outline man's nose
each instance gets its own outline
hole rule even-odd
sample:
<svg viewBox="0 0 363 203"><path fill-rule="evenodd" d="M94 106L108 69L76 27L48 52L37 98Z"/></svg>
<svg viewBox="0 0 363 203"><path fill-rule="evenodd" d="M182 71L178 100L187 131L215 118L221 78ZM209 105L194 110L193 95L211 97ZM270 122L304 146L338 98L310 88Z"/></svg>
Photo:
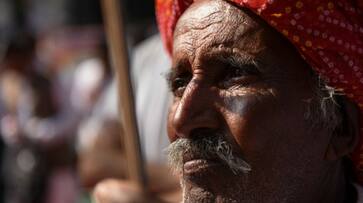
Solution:
<svg viewBox="0 0 363 203"><path fill-rule="evenodd" d="M194 85L188 86L178 104L175 111L172 122L177 137L182 138L190 138L193 130L201 129L205 129L216 130L219 126L219 122L217 110L214 104L216 100L217 95L215 94L208 88L199 84L192 84Z"/></svg>

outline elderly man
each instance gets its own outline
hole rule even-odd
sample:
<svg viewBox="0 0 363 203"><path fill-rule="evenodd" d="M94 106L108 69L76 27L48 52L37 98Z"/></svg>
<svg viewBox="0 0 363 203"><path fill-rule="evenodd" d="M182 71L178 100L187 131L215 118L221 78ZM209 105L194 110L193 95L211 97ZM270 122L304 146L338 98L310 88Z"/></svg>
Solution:
<svg viewBox="0 0 363 203"><path fill-rule="evenodd" d="M361 133L359 116L363 102L362 91L363 24L362 1L342 1L336 2L324 1L222 0L181 0L177 1L159 0L157 6L159 25L166 46L171 54L173 63L169 79L171 89L175 97L169 113L168 132L171 143L167 150L170 163L175 172L181 175L181 184L183 191L183 202L353 202L362 201L359 193L362 176L362 143L358 140ZM120 192L128 190L121 188Z"/></svg>

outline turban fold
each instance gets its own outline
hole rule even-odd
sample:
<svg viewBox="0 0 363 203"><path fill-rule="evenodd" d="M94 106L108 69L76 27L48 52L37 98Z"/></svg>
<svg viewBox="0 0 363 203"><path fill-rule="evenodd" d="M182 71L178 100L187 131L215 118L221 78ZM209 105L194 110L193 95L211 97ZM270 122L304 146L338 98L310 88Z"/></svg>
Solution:
<svg viewBox="0 0 363 203"><path fill-rule="evenodd" d="M363 0L264 0L227 0L238 6L248 8L257 14L271 26L281 33L295 46L302 56L310 65L327 83L331 87L344 94L351 100L356 103L359 108L361 113L360 130L360 135L363 135ZM160 33L166 48L171 54L172 50L173 34L176 23L185 10L193 3L193 0L156 0L156 5L157 17ZM363 139L360 139L359 143L354 151L351 155L359 183L363 184Z"/></svg>

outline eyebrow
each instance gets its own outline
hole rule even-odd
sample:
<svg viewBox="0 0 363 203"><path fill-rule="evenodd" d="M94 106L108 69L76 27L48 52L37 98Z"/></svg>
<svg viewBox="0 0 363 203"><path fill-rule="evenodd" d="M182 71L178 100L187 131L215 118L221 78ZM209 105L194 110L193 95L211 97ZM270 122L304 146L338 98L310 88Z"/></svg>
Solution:
<svg viewBox="0 0 363 203"><path fill-rule="evenodd" d="M252 65L256 67L258 71L261 71L261 64L260 60L256 57L251 56L247 54L243 54L231 53L226 54L226 52L222 51L217 51L221 53L219 54L215 57L215 61L219 61L228 64L232 66L239 67L243 68L243 67L248 65ZM165 78L167 81L169 88L171 89L173 81L179 74L184 72L183 69L184 69L182 63L177 63L176 65L171 67L169 71L165 74Z"/></svg>
<svg viewBox="0 0 363 203"><path fill-rule="evenodd" d="M236 67L242 67L248 65L252 65L256 67L258 69L260 69L260 61L255 58L251 56L245 55L242 56L242 55L231 54L227 56L219 55L216 57L217 61L224 62Z"/></svg>

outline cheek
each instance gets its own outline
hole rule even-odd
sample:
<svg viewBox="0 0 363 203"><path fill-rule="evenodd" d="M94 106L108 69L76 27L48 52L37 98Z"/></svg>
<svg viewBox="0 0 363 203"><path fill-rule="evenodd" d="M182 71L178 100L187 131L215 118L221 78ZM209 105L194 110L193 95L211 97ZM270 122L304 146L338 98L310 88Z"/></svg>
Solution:
<svg viewBox="0 0 363 203"><path fill-rule="evenodd" d="M252 95L248 96L228 97L223 101L225 101L224 106L222 111L224 116L229 133L233 136L233 138L241 148L245 151L260 151L265 148L266 144L271 139L268 134L272 134L270 124L274 121L273 114L276 118L276 104L274 100L267 96L261 95Z"/></svg>
<svg viewBox="0 0 363 203"><path fill-rule="evenodd" d="M283 98L281 94L280 95L271 91L259 91L258 93L241 96L233 96L225 97L222 110L226 123L226 127L237 144L242 148L244 152L248 152L255 155L263 153L267 153L275 151L280 148L285 148L294 147L294 145L300 145L304 142L308 142L306 138L307 130L309 128L304 120L304 116L305 108L303 103L297 99L294 102L292 98Z"/></svg>
<svg viewBox="0 0 363 203"><path fill-rule="evenodd" d="M221 107L224 118L226 123L226 127L233 140L238 144L247 160L253 165L262 168L273 168L286 167L286 165L297 167L303 167L300 160L312 160L317 163L322 160L327 146L326 137L321 136L321 132L312 132L309 123L305 121L304 116L306 105L300 99L292 97L283 97L282 95L264 94L255 94L246 96L237 96L226 97Z"/></svg>

